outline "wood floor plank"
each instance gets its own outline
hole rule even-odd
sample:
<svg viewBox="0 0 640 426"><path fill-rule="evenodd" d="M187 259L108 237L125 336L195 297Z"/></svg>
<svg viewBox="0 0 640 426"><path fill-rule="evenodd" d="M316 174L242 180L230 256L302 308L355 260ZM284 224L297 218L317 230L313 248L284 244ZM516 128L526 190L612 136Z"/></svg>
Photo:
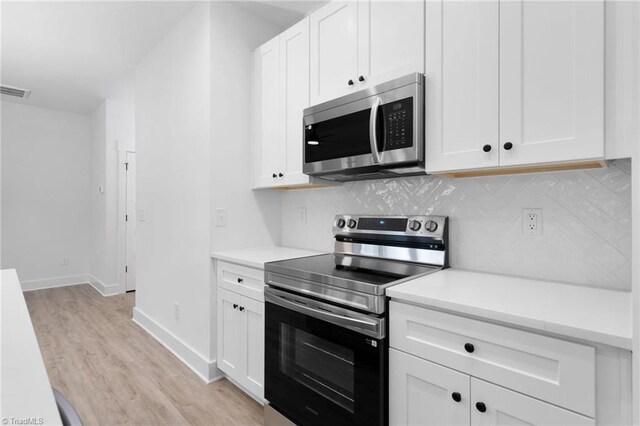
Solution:
<svg viewBox="0 0 640 426"><path fill-rule="evenodd" d="M167 350L131 320L136 293L103 297L87 284L74 286L25 292L25 297L51 383L73 404L85 425L184 425L263 425L262 407L225 379L207 385Z"/></svg>

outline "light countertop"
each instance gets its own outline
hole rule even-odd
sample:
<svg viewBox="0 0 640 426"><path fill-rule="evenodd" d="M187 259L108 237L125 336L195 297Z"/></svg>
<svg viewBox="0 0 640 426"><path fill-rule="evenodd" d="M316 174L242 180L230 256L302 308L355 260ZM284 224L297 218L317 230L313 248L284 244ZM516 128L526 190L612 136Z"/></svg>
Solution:
<svg viewBox="0 0 640 426"><path fill-rule="evenodd" d="M62 425L61 419L57 408L52 390L19 281L15 270L2 270L0 277L0 290L2 347L1 398L2 418L7 420L10 425L13 420L18 421L24 419L42 419L44 425Z"/></svg>
<svg viewBox="0 0 640 426"><path fill-rule="evenodd" d="M271 246L273 247L267 247L227 250L223 251L216 251L211 253L211 257L221 260L259 269L264 269L264 264L269 262L317 255L324 253L309 250L293 248Z"/></svg>
<svg viewBox="0 0 640 426"><path fill-rule="evenodd" d="M551 282L451 269L442 271L389 288L386 292L392 299L518 326L573 338L630 350L632 346L632 301L630 292L609 290Z"/></svg>

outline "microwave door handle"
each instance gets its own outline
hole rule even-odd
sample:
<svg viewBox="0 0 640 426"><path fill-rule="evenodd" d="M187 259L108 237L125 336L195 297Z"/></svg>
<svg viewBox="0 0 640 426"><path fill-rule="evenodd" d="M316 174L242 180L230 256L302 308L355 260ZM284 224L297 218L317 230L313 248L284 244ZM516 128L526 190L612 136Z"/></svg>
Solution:
<svg viewBox="0 0 640 426"><path fill-rule="evenodd" d="M370 120L369 127L370 145L374 163L378 164L382 162L381 154L378 150L377 146L377 134L376 130L378 111L379 108L382 104L382 99L378 96L374 101L374 102L371 108Z"/></svg>

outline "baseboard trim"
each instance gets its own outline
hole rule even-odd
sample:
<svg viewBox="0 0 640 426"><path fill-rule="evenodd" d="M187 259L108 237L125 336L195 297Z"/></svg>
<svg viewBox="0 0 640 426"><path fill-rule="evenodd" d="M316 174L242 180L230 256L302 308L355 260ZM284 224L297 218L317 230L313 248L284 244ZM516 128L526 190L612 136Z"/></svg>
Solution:
<svg viewBox="0 0 640 426"><path fill-rule="evenodd" d="M117 283L107 285L102 282L92 275L91 274L87 274L88 281L87 282L103 296L111 296L122 293L122 291L119 284Z"/></svg>
<svg viewBox="0 0 640 426"><path fill-rule="evenodd" d="M70 286L89 283L90 279L88 274L82 274L80 275L42 279L36 280L20 281L21 287L23 292L52 288Z"/></svg>
<svg viewBox="0 0 640 426"><path fill-rule="evenodd" d="M202 380L208 384L220 379L225 376L217 369L215 360L211 361L208 360L179 338L139 309L134 307L132 320L150 335L190 369Z"/></svg>

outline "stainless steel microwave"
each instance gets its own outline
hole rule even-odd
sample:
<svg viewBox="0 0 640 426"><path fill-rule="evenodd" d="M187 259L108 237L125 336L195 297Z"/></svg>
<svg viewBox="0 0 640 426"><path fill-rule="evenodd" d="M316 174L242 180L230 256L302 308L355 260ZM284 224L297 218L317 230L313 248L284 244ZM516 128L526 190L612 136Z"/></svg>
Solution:
<svg viewBox="0 0 640 426"><path fill-rule="evenodd" d="M424 75L415 73L305 109L303 119L304 131L303 168L304 174L338 181L348 181L425 174L424 163Z"/></svg>

